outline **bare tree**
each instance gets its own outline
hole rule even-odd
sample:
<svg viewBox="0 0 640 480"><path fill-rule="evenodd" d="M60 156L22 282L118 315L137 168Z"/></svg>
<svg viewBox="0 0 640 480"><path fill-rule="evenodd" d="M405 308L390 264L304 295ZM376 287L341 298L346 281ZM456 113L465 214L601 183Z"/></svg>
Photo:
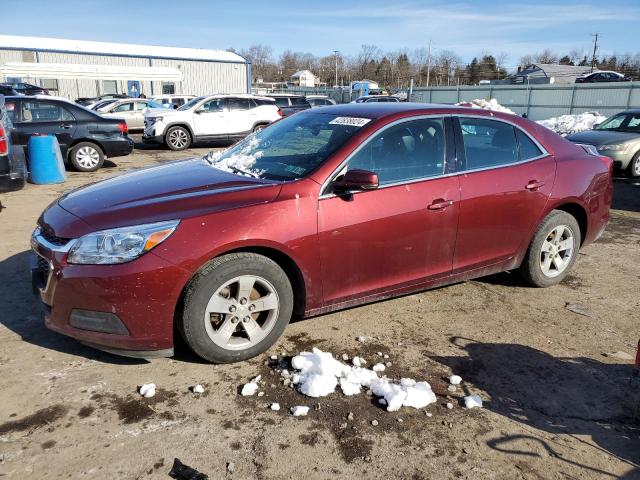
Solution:
<svg viewBox="0 0 640 480"><path fill-rule="evenodd" d="M273 63L272 57L273 51L271 47L259 44L250 46L247 50L241 50L240 54L252 62L254 77L261 78L265 76L267 65Z"/></svg>

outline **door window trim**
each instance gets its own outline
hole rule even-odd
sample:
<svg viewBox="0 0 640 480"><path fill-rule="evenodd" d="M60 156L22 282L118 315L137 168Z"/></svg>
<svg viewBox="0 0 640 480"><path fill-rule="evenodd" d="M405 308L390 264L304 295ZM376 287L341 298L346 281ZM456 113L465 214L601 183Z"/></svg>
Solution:
<svg viewBox="0 0 640 480"><path fill-rule="evenodd" d="M453 117L453 127L455 131L457 157L462 156L461 167L457 174L464 174L484 171L520 165L538 160L552 155L537 140L524 129L515 124L515 123L505 119L493 117L488 117L484 115L464 114L456 114L451 116ZM541 155L527 159L509 163L473 169L466 169L467 163L466 154L461 126L459 120L462 118L473 118L501 122L509 125L525 134L541 151ZM514 132L516 139L518 151L518 159L520 155L520 144L517 138L517 132Z"/></svg>
<svg viewBox="0 0 640 480"><path fill-rule="evenodd" d="M449 134L447 124L450 120L452 114L427 114L401 118L385 125L374 132L345 158L340 164L327 178L323 183L320 190L319 200L336 197L337 195L326 191L329 186L342 171L345 165L356 155L372 141L373 137L378 135L388 129L402 123L423 119L438 118L442 118L444 126L443 133L445 137L444 148L445 148L444 159L444 172L447 172L449 163L452 162L456 163L456 158L455 151L451 152L451 145L448 140ZM379 186L376 190L405 185L452 176L460 172L454 172L452 173L444 173L440 175L432 175L409 180L405 180L386 184ZM349 193L353 194L364 193L364 191L355 191Z"/></svg>

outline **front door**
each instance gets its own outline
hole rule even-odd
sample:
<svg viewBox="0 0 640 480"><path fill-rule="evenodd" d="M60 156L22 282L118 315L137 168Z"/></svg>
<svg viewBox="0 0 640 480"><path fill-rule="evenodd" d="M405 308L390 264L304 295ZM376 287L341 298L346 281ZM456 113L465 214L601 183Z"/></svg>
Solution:
<svg viewBox="0 0 640 480"><path fill-rule="evenodd" d="M63 158L65 158L67 151L73 140L77 124L75 117L59 103L36 99L30 100L22 99L17 101L15 108L19 109L14 115L16 127L12 133L12 142L17 145L27 145L30 137L35 134L56 135Z"/></svg>
<svg viewBox="0 0 640 480"><path fill-rule="evenodd" d="M449 275L451 271L458 218L459 185L457 176L444 176L447 151L445 147L445 120L441 118L425 117L420 119L408 120L383 129L358 150L341 169L337 177L350 169L364 169L379 174L380 187L375 190L359 192L349 195L335 195L330 193L322 195L319 200L319 235L325 304L334 304L348 301L354 297L369 294L377 294Z"/></svg>
<svg viewBox="0 0 640 480"><path fill-rule="evenodd" d="M459 117L459 155L465 159L465 173L460 175L460 217L453 268L454 273L495 265L514 257L529 242L548 200L555 178L555 159L549 155L524 132L510 123L482 118Z"/></svg>
<svg viewBox="0 0 640 480"><path fill-rule="evenodd" d="M207 101L195 110L194 117L194 126L196 136L202 137L223 135L228 133L226 121L227 113L223 98L218 98Z"/></svg>

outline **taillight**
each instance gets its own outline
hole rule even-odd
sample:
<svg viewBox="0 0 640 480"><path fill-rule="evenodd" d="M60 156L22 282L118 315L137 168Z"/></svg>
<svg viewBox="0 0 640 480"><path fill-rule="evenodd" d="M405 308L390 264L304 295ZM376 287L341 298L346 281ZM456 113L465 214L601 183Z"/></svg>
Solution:
<svg viewBox="0 0 640 480"><path fill-rule="evenodd" d="M277 113L280 117L284 117L285 116L284 111L280 108L278 108Z"/></svg>
<svg viewBox="0 0 640 480"><path fill-rule="evenodd" d="M125 121L120 123L118 123L118 128L123 135L128 133L128 126Z"/></svg>
<svg viewBox="0 0 640 480"><path fill-rule="evenodd" d="M0 155L7 155L8 153L8 139L7 139L5 130L0 124Z"/></svg>

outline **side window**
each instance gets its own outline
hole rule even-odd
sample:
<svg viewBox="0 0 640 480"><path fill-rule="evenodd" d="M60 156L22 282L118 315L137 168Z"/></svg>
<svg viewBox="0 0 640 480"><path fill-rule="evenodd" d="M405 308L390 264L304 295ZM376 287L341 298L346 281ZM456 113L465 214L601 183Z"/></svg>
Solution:
<svg viewBox="0 0 640 480"><path fill-rule="evenodd" d="M306 98L302 97L291 97L291 102L292 106L306 106L308 102L307 102Z"/></svg>
<svg viewBox="0 0 640 480"><path fill-rule="evenodd" d="M238 98L227 98L227 104L230 111L239 111L248 110L250 107L248 99Z"/></svg>
<svg viewBox="0 0 640 480"><path fill-rule="evenodd" d="M59 121L63 119L63 110L59 105L46 102L22 101L22 110L21 114L23 122L48 122Z"/></svg>
<svg viewBox="0 0 640 480"><path fill-rule="evenodd" d="M11 122L14 123L16 122L16 106L15 102L11 101L7 101L5 104L8 116Z"/></svg>
<svg viewBox="0 0 640 480"><path fill-rule="evenodd" d="M201 108L205 111L209 113L214 112L222 112L224 109L223 99L213 99L203 104Z"/></svg>
<svg viewBox="0 0 640 480"><path fill-rule="evenodd" d="M117 106L113 110L114 113L128 112L133 111L135 105L131 102L127 102Z"/></svg>
<svg viewBox="0 0 640 480"><path fill-rule="evenodd" d="M460 122L466 158L466 170L472 170L510 164L518 161L515 128L504 122L474 118L468 118L460 117Z"/></svg>
<svg viewBox="0 0 640 480"><path fill-rule="evenodd" d="M286 97L275 97L275 104L279 107L289 107L289 99Z"/></svg>
<svg viewBox="0 0 640 480"><path fill-rule="evenodd" d="M438 119L430 118L407 121L386 129L376 135L348 161L348 170L359 169L371 171L377 174L381 185L414 180L444 174L445 158L445 146L444 119Z"/></svg>
<svg viewBox="0 0 640 480"><path fill-rule="evenodd" d="M62 116L62 120L65 121L74 121L76 120L72 113L65 108L61 108Z"/></svg>
<svg viewBox="0 0 640 480"><path fill-rule="evenodd" d="M179 107L185 104L185 99L181 97L176 97L175 99L174 97L172 104L178 107ZM168 101L167 103L169 103Z"/></svg>
<svg viewBox="0 0 640 480"><path fill-rule="evenodd" d="M530 137L521 130L516 127L516 135L518 140L519 154L519 160L522 161L534 158L539 156L543 153L537 145L532 141Z"/></svg>

